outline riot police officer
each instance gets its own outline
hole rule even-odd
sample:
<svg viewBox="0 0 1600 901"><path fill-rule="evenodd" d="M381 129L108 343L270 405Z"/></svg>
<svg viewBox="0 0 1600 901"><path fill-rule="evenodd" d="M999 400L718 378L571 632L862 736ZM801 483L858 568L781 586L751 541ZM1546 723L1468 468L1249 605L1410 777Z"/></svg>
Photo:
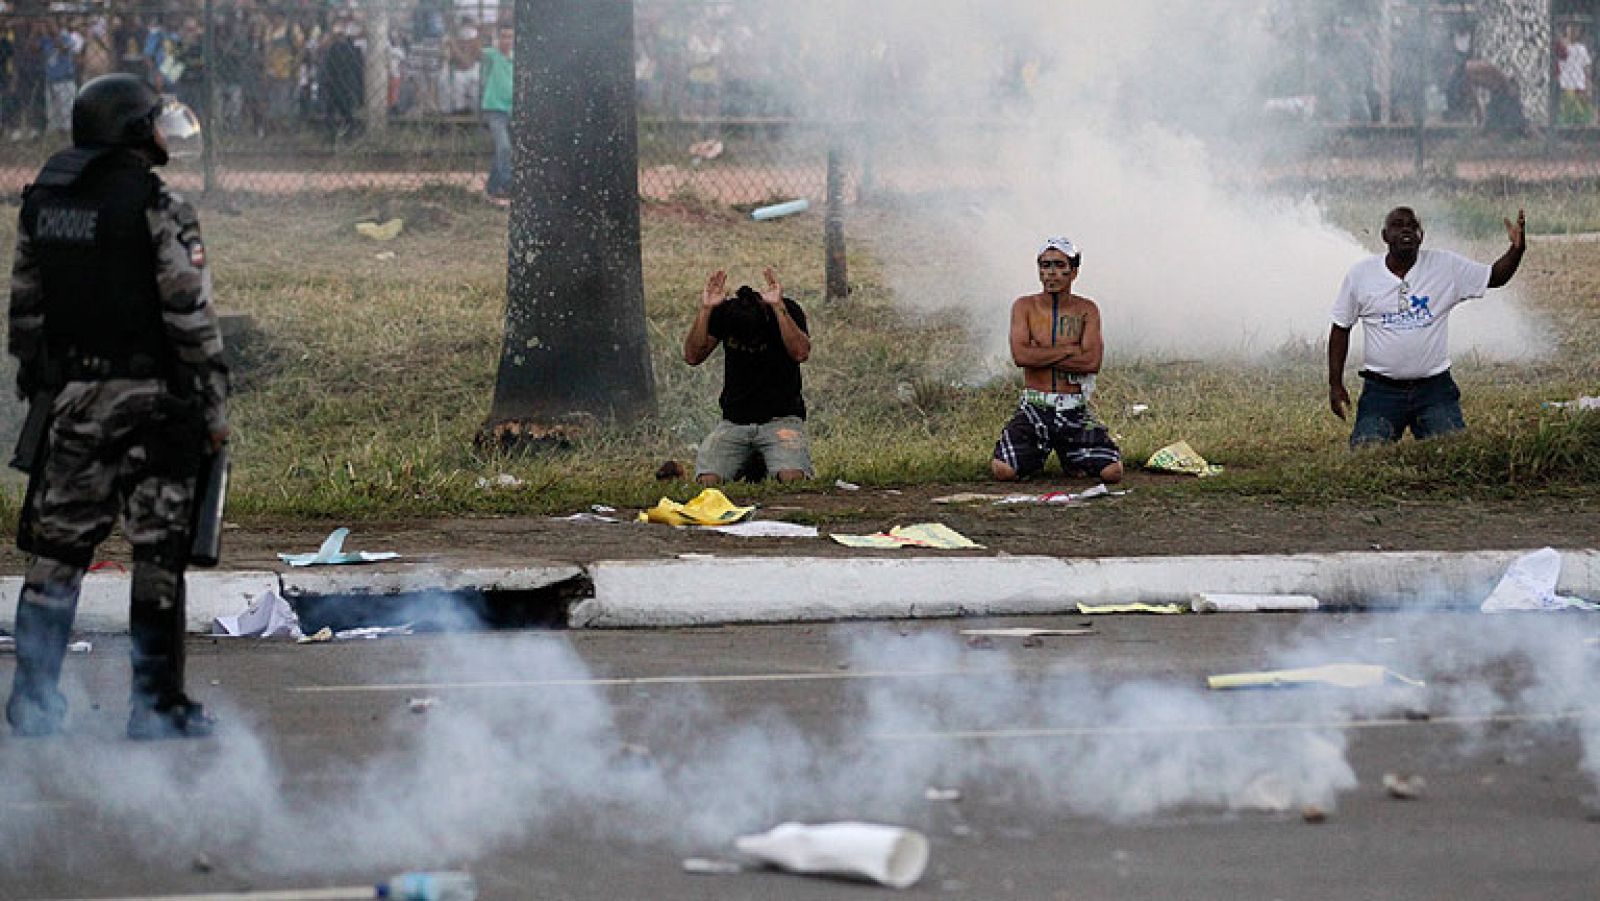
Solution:
<svg viewBox="0 0 1600 901"><path fill-rule="evenodd" d="M19 361L18 388L51 416L38 459L34 459L17 542L31 556L15 617L16 671L5 717L18 735L47 735L60 730L67 706L57 683L85 569L118 518L133 551L130 623L132 678L128 736L140 739L209 735L214 721L184 693L184 581L196 480L208 454L220 449L227 436L228 375L211 295L211 282L195 211L151 170L168 160L161 96L132 74L111 74L91 80L79 91L72 112L73 147L53 155L23 195L9 309L10 351Z"/></svg>

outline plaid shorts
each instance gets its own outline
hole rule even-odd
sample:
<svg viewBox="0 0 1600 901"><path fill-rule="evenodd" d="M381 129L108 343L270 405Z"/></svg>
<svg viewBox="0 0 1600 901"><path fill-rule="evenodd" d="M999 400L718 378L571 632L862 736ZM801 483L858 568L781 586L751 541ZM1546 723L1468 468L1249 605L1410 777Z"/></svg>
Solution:
<svg viewBox="0 0 1600 901"><path fill-rule="evenodd" d="M1064 412L1045 408L1023 400L1003 430L994 450L993 457L1010 467L1021 477L1033 475L1043 470L1051 452L1055 451L1065 474L1096 476L1107 466L1120 461L1120 452L1104 426L1097 421L1086 406Z"/></svg>

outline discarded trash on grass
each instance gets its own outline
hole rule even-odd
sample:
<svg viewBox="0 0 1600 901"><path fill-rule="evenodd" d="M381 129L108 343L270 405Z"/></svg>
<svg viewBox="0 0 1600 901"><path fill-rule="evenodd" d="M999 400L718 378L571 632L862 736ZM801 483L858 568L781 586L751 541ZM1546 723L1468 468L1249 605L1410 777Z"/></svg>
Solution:
<svg viewBox="0 0 1600 901"><path fill-rule="evenodd" d="M1191 609L1197 613L1280 612L1313 611L1319 609L1319 601L1314 596L1304 595L1240 594L1201 592L1195 595L1191 603Z"/></svg>
<svg viewBox="0 0 1600 901"><path fill-rule="evenodd" d="M764 221L776 219L804 212L810 208L810 202L806 199L802 198L786 202L761 207L752 211L751 218L757 221Z"/></svg>
<svg viewBox="0 0 1600 901"><path fill-rule="evenodd" d="M1051 629L1020 627L1009 627L1005 628L969 629L960 630L960 635L1018 638L1043 637L1072 637L1093 635L1097 633L1092 629Z"/></svg>
<svg viewBox="0 0 1600 901"><path fill-rule="evenodd" d="M1419 798L1427 784L1421 775L1403 775L1393 772L1386 772L1382 778L1382 785L1389 796L1402 800L1410 800Z"/></svg>
<svg viewBox="0 0 1600 901"><path fill-rule="evenodd" d="M1155 451L1145 465L1145 469L1161 472L1169 472L1194 475L1200 477L1212 477L1224 471L1224 467L1209 463L1202 457L1185 441L1179 441Z"/></svg>
<svg viewBox="0 0 1600 901"><path fill-rule="evenodd" d="M860 491L860 485L840 479L835 481L835 487L841 490L848 491Z"/></svg>
<svg viewBox="0 0 1600 901"><path fill-rule="evenodd" d="M1006 495L995 501L995 505L1032 504L1043 504L1048 505L1071 504L1103 497L1126 495L1126 490L1113 492L1103 483L1079 493L1057 492L1034 495L1024 494Z"/></svg>
<svg viewBox="0 0 1600 901"><path fill-rule="evenodd" d="M357 222L354 228L358 234L369 239L380 241L390 241L397 237L403 229L404 221L400 218L392 218L382 223L370 222Z"/></svg>
<svg viewBox="0 0 1600 901"><path fill-rule="evenodd" d="M1572 409L1585 411L1592 410L1600 410L1600 397L1580 396L1579 398L1569 401L1547 402L1542 405L1549 408Z"/></svg>
<svg viewBox="0 0 1600 901"><path fill-rule="evenodd" d="M749 521L727 526L706 526L708 531L745 537L812 538L820 537L817 527L775 520Z"/></svg>
<svg viewBox="0 0 1600 901"><path fill-rule="evenodd" d="M497 488L511 488L520 487L525 484L523 480L516 476L508 473L502 473L492 479L485 477L477 478L476 485L479 489Z"/></svg>
<svg viewBox="0 0 1600 901"><path fill-rule="evenodd" d="M1362 664L1333 664L1322 666L1272 671L1233 673L1207 677L1207 689L1218 690L1257 688L1275 688L1305 685L1324 685L1345 688L1364 688L1377 687L1391 681L1413 687L1424 687L1425 683L1396 673L1380 665Z"/></svg>
<svg viewBox="0 0 1600 901"><path fill-rule="evenodd" d="M278 557L290 566L299 567L319 565L365 564L398 558L400 554L393 552L370 552L366 551L346 552L342 551L343 543L350 533L350 528L341 527L332 531L326 538L317 552L310 554L289 554L279 553Z"/></svg>
<svg viewBox="0 0 1600 901"><path fill-rule="evenodd" d="M868 535L847 535L835 533L831 534L833 540L848 547L861 548L885 548L918 547L940 549L979 549L983 547L941 523L922 523L891 528L887 533L881 532Z"/></svg>
<svg viewBox="0 0 1600 901"><path fill-rule="evenodd" d="M304 636L298 639L298 643L304 644L309 643L320 643L331 642L334 637L333 629L325 626L313 634Z"/></svg>
<svg viewBox="0 0 1600 901"><path fill-rule="evenodd" d="M215 617L211 626L211 634L233 637L287 638L299 640L304 637L296 612L276 590L270 589L250 601L245 610L236 615Z"/></svg>
<svg viewBox="0 0 1600 901"><path fill-rule="evenodd" d="M1008 495L978 492L963 492L955 494L934 498L931 503L940 504L962 504L1004 500Z"/></svg>
<svg viewBox="0 0 1600 901"><path fill-rule="evenodd" d="M1131 415L1136 417L1141 415L1149 410L1149 405L1141 403L1130 404L1128 410Z"/></svg>
<svg viewBox="0 0 1600 901"><path fill-rule="evenodd" d="M845 822L811 825L788 821L763 834L741 836L734 841L738 850L772 866L803 874L840 876L865 879L895 888L909 888L920 879L928 863L929 847L926 837L913 830L871 823Z"/></svg>
<svg viewBox="0 0 1600 901"><path fill-rule="evenodd" d="M696 526L729 525L748 519L755 510L754 506L736 507L719 489L707 488L686 503L680 503L666 497L661 498L656 506L639 514L638 521L679 526L691 525Z"/></svg>
<svg viewBox="0 0 1600 901"><path fill-rule="evenodd" d="M1547 547L1522 556L1512 562L1493 591L1482 603L1481 611L1487 613L1522 611L1600 610L1600 606L1577 598L1562 596L1555 593L1562 563L1560 554L1552 548Z"/></svg>
<svg viewBox="0 0 1600 901"><path fill-rule="evenodd" d="M1076 608L1079 613L1085 615L1114 614L1150 614L1165 615L1182 614L1186 612L1184 605L1175 603L1159 604L1136 603L1124 604L1090 605L1079 603Z"/></svg>
<svg viewBox="0 0 1600 901"><path fill-rule="evenodd" d="M618 523L623 522L619 518L586 511L581 511L564 517L549 517L553 520L568 522L581 522Z"/></svg>

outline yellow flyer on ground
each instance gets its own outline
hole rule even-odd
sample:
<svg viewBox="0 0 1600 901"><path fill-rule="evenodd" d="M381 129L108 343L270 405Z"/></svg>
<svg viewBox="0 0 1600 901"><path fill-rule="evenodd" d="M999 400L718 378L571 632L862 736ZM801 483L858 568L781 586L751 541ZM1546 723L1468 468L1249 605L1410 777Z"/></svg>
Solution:
<svg viewBox="0 0 1600 901"><path fill-rule="evenodd" d="M920 547L939 549L979 549L983 547L941 523L922 523L913 525L893 527L888 533L877 533L869 535L854 535L832 534L834 541L849 547L872 548Z"/></svg>
<svg viewBox="0 0 1600 901"><path fill-rule="evenodd" d="M731 525L747 518L757 509L753 506L737 507L718 489L708 488L687 503L680 503L664 497L652 508L639 514L640 521L678 526L692 525L699 526Z"/></svg>
<svg viewBox="0 0 1600 901"><path fill-rule="evenodd" d="M1195 475L1199 477L1209 477L1221 473L1224 469L1221 465L1210 464L1202 457L1185 441L1180 441L1162 448L1154 453L1145 464L1145 468L1150 470Z"/></svg>

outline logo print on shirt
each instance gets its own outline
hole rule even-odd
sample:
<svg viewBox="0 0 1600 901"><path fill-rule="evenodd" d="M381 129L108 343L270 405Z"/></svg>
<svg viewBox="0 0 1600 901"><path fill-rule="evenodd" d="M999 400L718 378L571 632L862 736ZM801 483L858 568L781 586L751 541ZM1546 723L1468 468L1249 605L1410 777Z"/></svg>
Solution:
<svg viewBox="0 0 1600 901"><path fill-rule="evenodd" d="M1381 324L1388 328L1400 330L1410 330L1424 328L1432 324L1435 320L1430 308L1431 297L1426 295L1408 295L1408 307L1402 312L1384 313L1381 318Z"/></svg>

